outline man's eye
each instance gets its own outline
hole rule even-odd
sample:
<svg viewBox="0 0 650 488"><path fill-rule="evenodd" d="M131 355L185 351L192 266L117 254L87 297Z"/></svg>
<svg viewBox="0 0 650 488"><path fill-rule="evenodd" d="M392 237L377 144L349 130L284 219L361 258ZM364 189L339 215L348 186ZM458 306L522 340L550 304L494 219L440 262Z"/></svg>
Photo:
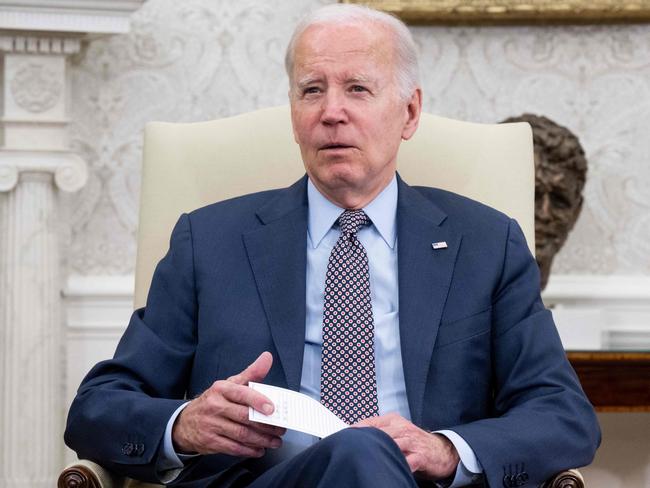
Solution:
<svg viewBox="0 0 650 488"><path fill-rule="evenodd" d="M368 90L363 86L359 85L358 85L354 85L351 87L351 91L356 92L364 92Z"/></svg>
<svg viewBox="0 0 650 488"><path fill-rule="evenodd" d="M319 88L315 87L308 87L303 90L303 94L305 95L318 93L319 92Z"/></svg>

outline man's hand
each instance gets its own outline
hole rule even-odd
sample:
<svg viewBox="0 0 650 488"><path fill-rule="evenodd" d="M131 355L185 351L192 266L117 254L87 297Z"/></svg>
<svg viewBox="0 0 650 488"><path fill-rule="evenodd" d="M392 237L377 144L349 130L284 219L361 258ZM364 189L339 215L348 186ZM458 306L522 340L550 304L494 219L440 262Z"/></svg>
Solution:
<svg viewBox="0 0 650 488"><path fill-rule="evenodd" d="M453 444L443 435L426 432L396 413L392 413L384 416L372 417L356 423L351 427L374 427L383 431L393 439L404 455L412 472L420 477L431 480L440 480L451 476L455 471L459 462L459 456Z"/></svg>
<svg viewBox="0 0 650 488"><path fill-rule="evenodd" d="M282 428L248 421L248 406L267 415L273 412L274 406L267 397L247 386L249 381L259 382L267 375L272 365L273 357L269 352L264 352L241 373L222 381L217 381L198 397L190 402L177 418L173 426L172 437L175 449L187 453L212 454L218 453L244 457L261 457L265 452L265 448L278 448L281 444L281 437L287 430Z"/></svg>

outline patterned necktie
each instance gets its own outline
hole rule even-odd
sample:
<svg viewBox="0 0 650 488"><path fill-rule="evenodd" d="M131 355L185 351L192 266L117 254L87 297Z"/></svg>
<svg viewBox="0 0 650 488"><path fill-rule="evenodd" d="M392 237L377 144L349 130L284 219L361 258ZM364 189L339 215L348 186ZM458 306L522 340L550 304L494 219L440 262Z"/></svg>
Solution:
<svg viewBox="0 0 650 488"><path fill-rule="evenodd" d="M341 234L330 255L326 275L323 326L323 338L321 370L321 402L345 422L351 424L368 417L378 415L378 406L374 352L374 325L371 305L368 258L364 248L357 238L357 232L363 225L369 225L371 221L362 210L344 211L338 219Z"/></svg>

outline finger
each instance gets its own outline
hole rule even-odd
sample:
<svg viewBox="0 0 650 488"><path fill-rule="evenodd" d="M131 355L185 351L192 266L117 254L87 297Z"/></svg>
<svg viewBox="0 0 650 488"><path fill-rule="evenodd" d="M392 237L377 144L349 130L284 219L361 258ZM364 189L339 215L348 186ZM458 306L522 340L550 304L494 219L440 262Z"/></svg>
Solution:
<svg viewBox="0 0 650 488"><path fill-rule="evenodd" d="M392 438L402 453L406 456L414 454L412 447L412 443L410 439L405 437L397 438Z"/></svg>
<svg viewBox="0 0 650 488"><path fill-rule="evenodd" d="M281 427L266 424L250 420L249 415L249 406L231 402L232 401L226 399L226 404L220 409L220 415L233 421L244 424L247 424L263 432L273 435L281 436L286 433L286 429Z"/></svg>
<svg viewBox="0 0 650 488"><path fill-rule="evenodd" d="M258 382L265 378L270 370L273 362L273 357L271 353L265 350L261 355L242 372L227 379L241 385L246 385L250 381Z"/></svg>
<svg viewBox="0 0 650 488"><path fill-rule="evenodd" d="M381 427L389 424L391 421L384 416L378 416L374 417L369 417L349 426L352 427L372 427L381 428Z"/></svg>
<svg viewBox="0 0 650 488"><path fill-rule="evenodd" d="M259 422L253 421L249 419L249 407L247 406L233 403L229 403L222 411L223 416L235 422L248 425L262 433L279 437L283 436L286 432L287 429L282 427L266 424Z"/></svg>
<svg viewBox="0 0 650 488"><path fill-rule="evenodd" d="M254 428L261 432L266 434L280 437L286 434L286 428L265 424L253 421L249 421L250 425Z"/></svg>
<svg viewBox="0 0 650 488"><path fill-rule="evenodd" d="M219 429L220 430L219 434L229 438L235 442L246 445L253 448L277 448L281 446L282 442L281 437L261 433L251 426L246 424L241 424L234 422L224 422Z"/></svg>
<svg viewBox="0 0 650 488"><path fill-rule="evenodd" d="M248 387L226 381L224 382L218 382L219 384L215 386L220 394L224 397L226 401L230 402L239 406L251 407L257 411L267 415L272 414L275 408L273 403L264 395ZM243 416L248 417L248 413L247 408L244 413L240 412L236 416L232 416L231 411L234 406L227 406L225 409L227 415L235 420L243 420Z"/></svg>

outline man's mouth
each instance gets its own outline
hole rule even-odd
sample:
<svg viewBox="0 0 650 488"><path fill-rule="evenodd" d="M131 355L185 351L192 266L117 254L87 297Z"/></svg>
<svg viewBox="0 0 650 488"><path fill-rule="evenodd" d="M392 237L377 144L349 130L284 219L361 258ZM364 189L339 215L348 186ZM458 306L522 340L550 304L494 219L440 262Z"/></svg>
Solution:
<svg viewBox="0 0 650 488"><path fill-rule="evenodd" d="M321 146L320 150L327 150L346 149L353 148L354 146L349 145L341 143L332 143Z"/></svg>

